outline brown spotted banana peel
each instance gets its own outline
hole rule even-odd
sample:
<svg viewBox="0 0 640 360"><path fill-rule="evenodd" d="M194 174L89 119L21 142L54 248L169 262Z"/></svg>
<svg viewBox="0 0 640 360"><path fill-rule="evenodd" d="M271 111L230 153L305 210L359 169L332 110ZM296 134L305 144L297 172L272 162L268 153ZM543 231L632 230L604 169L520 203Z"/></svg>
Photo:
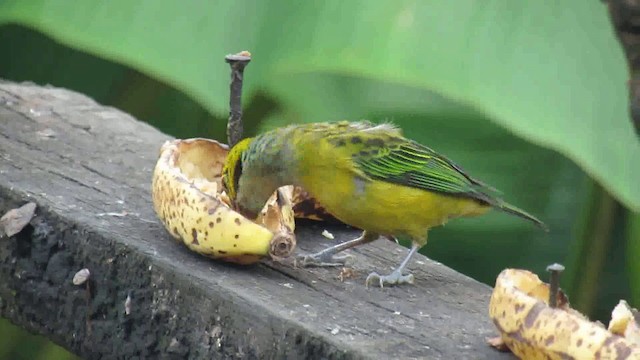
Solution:
<svg viewBox="0 0 640 360"><path fill-rule="evenodd" d="M607 330L602 326L592 322L576 311L570 308L566 302L555 309L548 306L549 288L534 274L526 270L506 269L498 276L490 302L490 316L500 333L503 341L513 353L522 359L640 359L640 347L624 337L615 334Z"/></svg>
<svg viewBox="0 0 640 360"><path fill-rule="evenodd" d="M264 225L274 233L274 239L271 241L269 254L272 259L277 260L282 260L291 255L295 248L296 244L296 240L294 232L295 228L295 220L292 202L293 186L285 186L278 189L270 198L265 205L261 213L258 215L257 222Z"/></svg>
<svg viewBox="0 0 640 360"><path fill-rule="evenodd" d="M625 300L620 300L617 306L613 309L611 319L609 323L608 330L615 334L623 336L629 341L639 346L640 346L640 312L636 309L631 308Z"/></svg>
<svg viewBox="0 0 640 360"><path fill-rule="evenodd" d="M152 188L153 205L157 215L172 236L183 243L191 250L205 256L235 263L246 264L254 263L267 256L279 259L289 256L295 248L294 222L291 203L286 197L286 191L279 191L269 200L257 222L251 221L229 207L226 195L220 192L222 169L229 147L214 140L195 138L168 141L163 144L153 175Z"/></svg>

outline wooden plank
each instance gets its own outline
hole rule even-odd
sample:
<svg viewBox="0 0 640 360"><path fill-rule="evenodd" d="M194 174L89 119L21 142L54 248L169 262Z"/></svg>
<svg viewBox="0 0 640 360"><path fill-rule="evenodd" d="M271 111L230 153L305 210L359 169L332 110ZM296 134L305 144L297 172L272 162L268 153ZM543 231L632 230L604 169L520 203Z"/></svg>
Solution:
<svg viewBox="0 0 640 360"><path fill-rule="evenodd" d="M386 358L475 359L513 358L487 347L485 338L497 334L487 314L490 288L420 255L409 265L416 277L416 286L365 288L364 279L370 271L392 269L405 254L407 250L389 241L379 241L353 250L355 277L339 281L339 269L298 269L268 262L248 267L220 263L198 256L172 240L154 215L150 198L150 179L160 145L169 137L113 108L102 107L87 97L64 89L0 82L0 215L31 200L37 204L36 216L21 234L0 240L0 314L26 329L44 335L83 357L251 358L378 359ZM356 230L314 223L298 226L298 246L308 252L357 236ZM73 275L84 267L91 271L90 289L72 284ZM328 241L320 234L327 227L337 238ZM129 315L124 311L127 297L131 298Z"/></svg>

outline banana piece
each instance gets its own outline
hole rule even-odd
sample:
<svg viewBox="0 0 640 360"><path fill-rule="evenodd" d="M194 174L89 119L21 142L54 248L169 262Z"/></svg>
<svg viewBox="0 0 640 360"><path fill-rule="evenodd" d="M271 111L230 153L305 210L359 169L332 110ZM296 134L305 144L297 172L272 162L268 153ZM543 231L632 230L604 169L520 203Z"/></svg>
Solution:
<svg viewBox="0 0 640 360"><path fill-rule="evenodd" d="M624 337L630 342L640 347L640 314L637 310L634 314L634 320L629 322L625 330Z"/></svg>
<svg viewBox="0 0 640 360"><path fill-rule="evenodd" d="M184 243L190 250L209 257L242 264L254 263L267 256L279 259L289 256L295 248L296 243L294 234L295 226L292 207L290 200L281 198L287 195L283 192L276 192L265 206L264 215L259 218L257 223L246 218L230 208L228 198L225 193L220 193L222 169L229 147L216 141L202 138L167 141L163 145L153 174L152 191L154 210L170 234L176 239Z"/></svg>
<svg viewBox="0 0 640 360"><path fill-rule="evenodd" d="M613 333L619 335L624 336L626 330L630 322L634 320L633 314L631 308L625 300L620 300L617 306L613 309L610 324L609 322L608 330Z"/></svg>
<svg viewBox="0 0 640 360"><path fill-rule="evenodd" d="M631 308L625 300L620 300L617 306L613 309L611 319L608 328L609 331L615 334L623 336L629 341L639 346L640 346L640 313L635 309Z"/></svg>
<svg viewBox="0 0 640 360"><path fill-rule="evenodd" d="M270 250L271 258L275 260L281 260L289 256L294 250L296 245L294 232L295 228L295 221L293 207L291 199L292 197L293 186L286 186L278 189L267 202L261 213L258 215L257 222L263 224L274 232L276 237L272 242Z"/></svg>
<svg viewBox="0 0 640 360"><path fill-rule="evenodd" d="M515 269L505 269L498 277L490 302L490 316L500 333L503 341L513 353L522 359L640 359L640 347L628 339L610 332L602 326L589 321L586 317L569 307L566 298L562 298L557 308L548 307L549 288L534 274L528 271Z"/></svg>

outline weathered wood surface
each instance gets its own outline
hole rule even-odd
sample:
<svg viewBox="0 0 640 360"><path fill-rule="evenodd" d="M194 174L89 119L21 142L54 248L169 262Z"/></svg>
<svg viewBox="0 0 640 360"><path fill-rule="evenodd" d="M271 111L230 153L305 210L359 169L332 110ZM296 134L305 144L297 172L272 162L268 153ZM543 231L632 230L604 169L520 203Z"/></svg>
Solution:
<svg viewBox="0 0 640 360"><path fill-rule="evenodd" d="M85 96L61 89L0 82L0 214L33 200L39 206L29 226L15 237L0 239L0 315L29 330L44 335L85 358L277 358L358 359L371 358L488 359L513 358L487 347L485 338L497 334L487 314L490 288L420 255L410 266L416 277L416 286L365 288L364 279L370 271L392 269L407 251L390 241L379 241L352 251L356 276L340 282L337 269L296 269L279 264L265 263L248 267L233 266L200 257L172 240L154 215L150 198L150 179L160 145L169 137L115 109L101 106ZM357 236L357 232L340 227L330 229L337 237L333 242L321 236L324 225L299 225L298 242L301 249L309 251ZM91 271L90 298L85 287L72 285L73 274L84 267ZM125 312L125 299L131 299L129 316Z"/></svg>

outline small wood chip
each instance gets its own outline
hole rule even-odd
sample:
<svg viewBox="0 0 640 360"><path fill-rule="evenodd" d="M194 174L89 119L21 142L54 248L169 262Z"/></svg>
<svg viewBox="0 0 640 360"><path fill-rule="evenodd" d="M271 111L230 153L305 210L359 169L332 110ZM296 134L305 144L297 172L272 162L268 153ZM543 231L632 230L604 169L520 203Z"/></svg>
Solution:
<svg viewBox="0 0 640 360"><path fill-rule="evenodd" d="M10 210L0 218L0 235L3 233L10 237L15 235L22 231L31 220L35 214L36 204L32 202L30 202L18 208Z"/></svg>
<svg viewBox="0 0 640 360"><path fill-rule="evenodd" d="M130 294L128 294L126 299L124 303L125 315L130 315L131 311L131 304L132 302Z"/></svg>
<svg viewBox="0 0 640 360"><path fill-rule="evenodd" d="M347 279L353 278L356 274L355 270L352 268L343 267L338 275L338 279L342 282L343 282Z"/></svg>
<svg viewBox="0 0 640 360"><path fill-rule="evenodd" d="M57 133L51 129L47 128L36 132L36 134L39 138L44 139L51 138L55 138Z"/></svg>
<svg viewBox="0 0 640 360"><path fill-rule="evenodd" d="M81 285L87 281L87 280L90 276L90 271L86 268L79 270L74 276L72 281L74 285Z"/></svg>

